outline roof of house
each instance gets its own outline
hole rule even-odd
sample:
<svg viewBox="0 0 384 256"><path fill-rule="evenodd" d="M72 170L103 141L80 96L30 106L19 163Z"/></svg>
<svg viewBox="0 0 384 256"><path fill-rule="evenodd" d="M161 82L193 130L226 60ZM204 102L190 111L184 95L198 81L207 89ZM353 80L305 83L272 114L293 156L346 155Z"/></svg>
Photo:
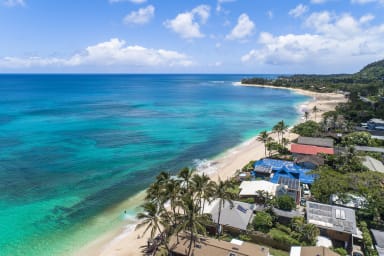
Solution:
<svg viewBox="0 0 384 256"><path fill-rule="evenodd" d="M220 224L237 228L245 231L247 227L253 214L253 210L254 208L252 204L237 201L233 201L233 207L226 201L224 201L224 204L221 209L220 218ZM210 203L204 206L204 213L211 214L212 220L216 223L218 222L219 208L219 203L220 199L217 199Z"/></svg>
<svg viewBox="0 0 384 256"><path fill-rule="evenodd" d="M371 231L373 235L375 242L376 248L379 253L379 256L384 256L384 231L377 230L373 229L371 229Z"/></svg>
<svg viewBox="0 0 384 256"><path fill-rule="evenodd" d="M371 119L367 122L378 124L384 124L384 120L383 119L373 118Z"/></svg>
<svg viewBox="0 0 384 256"><path fill-rule="evenodd" d="M320 153L330 154L334 154L334 149L332 148L326 147L322 147L310 145L298 144L292 143L291 146L291 150L289 150L293 153L300 154L312 155L316 155Z"/></svg>
<svg viewBox="0 0 384 256"><path fill-rule="evenodd" d="M302 137L301 135L298 139L298 144L310 145L324 147L332 147L334 146L334 142L333 139L329 138L308 137Z"/></svg>
<svg viewBox="0 0 384 256"><path fill-rule="evenodd" d="M267 158L265 158L255 162L254 166L267 166L271 167L273 171L275 171L270 181L274 183L277 183L280 176L286 176L292 178L298 179L303 183L312 184L316 176L317 175L309 174L307 173L310 172L310 169L304 168L296 164L291 161L287 161Z"/></svg>
<svg viewBox="0 0 384 256"><path fill-rule="evenodd" d="M362 161L362 164L370 170L379 172L384 173L384 166L382 162L376 159L369 156L365 156Z"/></svg>
<svg viewBox="0 0 384 256"><path fill-rule="evenodd" d="M283 176L279 176L278 183L279 184L285 186L287 186L288 189L293 190L300 190L300 183L298 179L295 179Z"/></svg>
<svg viewBox="0 0 384 256"><path fill-rule="evenodd" d="M383 153L384 153L384 148L380 147L376 147L360 146L354 146L354 149L358 151L376 152Z"/></svg>
<svg viewBox="0 0 384 256"><path fill-rule="evenodd" d="M308 162L312 163L317 166L325 164L324 163L324 158L320 156L314 155L299 155L298 157L297 155L295 162L299 164L302 163Z"/></svg>
<svg viewBox="0 0 384 256"><path fill-rule="evenodd" d="M298 246L293 246L291 247L290 256L338 256L340 255L331 250L325 247L313 246L302 247Z"/></svg>
<svg viewBox="0 0 384 256"><path fill-rule="evenodd" d="M273 207L272 210L274 214L280 217L284 217L292 219L292 218L297 217L303 217L304 214L302 212L294 210L290 211L281 210L277 208Z"/></svg>
<svg viewBox="0 0 384 256"><path fill-rule="evenodd" d="M241 196L253 196L258 195L258 191L264 191L270 194L271 195L275 195L277 190L279 186L279 184L263 180L257 180L253 181L244 181L240 184L240 188L241 190L239 194Z"/></svg>
<svg viewBox="0 0 384 256"><path fill-rule="evenodd" d="M355 212L353 209L332 205L323 204L307 201L306 206L307 218L308 222L320 227L337 231L352 234L357 234L356 219Z"/></svg>
<svg viewBox="0 0 384 256"><path fill-rule="evenodd" d="M255 172L262 173L270 174L272 172L272 168L267 166L263 166L259 165L260 166L255 166L254 169Z"/></svg>
<svg viewBox="0 0 384 256"><path fill-rule="evenodd" d="M228 242L207 237L200 237L196 242L195 246L192 249L192 255L196 256L219 255L227 256L231 254L237 256L265 256L269 255L269 249L265 247L255 244L238 240ZM179 243L177 243L177 238L175 235L171 236L169 244L170 249L173 253L177 253L179 255L187 255L188 250L190 244L189 235L185 233L179 233Z"/></svg>

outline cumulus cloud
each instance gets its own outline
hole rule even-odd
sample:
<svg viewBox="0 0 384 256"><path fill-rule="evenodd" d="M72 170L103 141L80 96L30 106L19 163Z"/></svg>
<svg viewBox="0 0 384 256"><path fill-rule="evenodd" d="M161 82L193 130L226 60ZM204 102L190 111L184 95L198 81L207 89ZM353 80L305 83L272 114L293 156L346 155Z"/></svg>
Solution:
<svg viewBox="0 0 384 256"><path fill-rule="evenodd" d="M130 23L137 24L145 24L149 22L154 16L155 11L155 7L151 5L148 6L144 8L141 8L137 11L133 11L129 14L124 17L123 22L126 24L132 24Z"/></svg>
<svg viewBox="0 0 384 256"><path fill-rule="evenodd" d="M302 4L297 5L293 10L292 8L289 12L289 16L290 15L294 17L297 18L301 16L308 11L308 7Z"/></svg>
<svg viewBox="0 0 384 256"><path fill-rule="evenodd" d="M327 2L327 0L311 0L310 2L313 4L321 4Z"/></svg>
<svg viewBox="0 0 384 256"><path fill-rule="evenodd" d="M311 63L317 63L325 65L342 65L342 63L351 63L353 59L367 60L377 59L384 51L384 24L373 26L368 26L367 21L371 20L373 16L365 15L360 18L356 18L347 13L339 16L326 12L321 12L317 13L313 13L305 20L303 25L309 29L313 33L299 34L274 35L270 33L264 32L260 34L258 42L261 46L250 51L241 57L243 62L254 61L261 63L273 65L281 65L294 64L305 65Z"/></svg>
<svg viewBox="0 0 384 256"><path fill-rule="evenodd" d="M351 3L356 4L362 4L360 5L371 3L375 3L384 4L384 0L351 0Z"/></svg>
<svg viewBox="0 0 384 256"><path fill-rule="evenodd" d="M24 0L7 0L3 1L3 3L4 5L9 7L18 6L24 6L26 5Z"/></svg>
<svg viewBox="0 0 384 256"><path fill-rule="evenodd" d="M141 4L146 2L148 0L109 0L110 3L126 2L128 1L133 3L136 4Z"/></svg>
<svg viewBox="0 0 384 256"><path fill-rule="evenodd" d="M189 39L194 38L200 38L205 36L200 30L200 25L205 24L210 15L210 7L206 5L200 5L188 12L184 12L177 15L174 19L165 21L164 26L178 34L183 38Z"/></svg>
<svg viewBox="0 0 384 256"><path fill-rule="evenodd" d="M244 13L239 16L236 26L232 29L232 31L225 37L228 39L234 40L237 39L242 39L252 34L253 31L255 27L255 24L252 22L247 14Z"/></svg>
<svg viewBox="0 0 384 256"><path fill-rule="evenodd" d="M136 45L127 45L125 41L117 38L113 38L108 41L87 47L82 53L76 54L68 58L54 58L32 57L27 58L11 57L6 57L0 58L0 67L5 68L19 68L42 67L56 66L63 67L69 67L86 65L93 66L117 66L121 65L128 66L148 66L146 67L163 66L171 67L174 66L190 66L194 64L187 55L174 51L159 49L151 49Z"/></svg>

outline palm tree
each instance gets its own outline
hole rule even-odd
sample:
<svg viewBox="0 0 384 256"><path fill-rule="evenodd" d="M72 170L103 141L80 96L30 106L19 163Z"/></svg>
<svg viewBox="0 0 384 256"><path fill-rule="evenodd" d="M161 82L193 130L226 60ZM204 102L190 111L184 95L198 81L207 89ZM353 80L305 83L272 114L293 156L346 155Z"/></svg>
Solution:
<svg viewBox="0 0 384 256"><path fill-rule="evenodd" d="M192 244L195 243L197 234L201 234L206 235L206 224L208 223L209 219L207 215L199 215L200 208L194 201L191 194L186 193L182 198L182 206L185 210L184 215L179 216L178 225L176 228L176 233L179 233L181 230L188 231L190 236L190 242L187 255L189 256L191 254Z"/></svg>
<svg viewBox="0 0 384 256"><path fill-rule="evenodd" d="M187 192L188 190L189 192L189 186L190 182L193 172L193 170L188 168L189 167L185 167L178 173L178 177L182 178L184 183L183 186Z"/></svg>
<svg viewBox="0 0 384 256"><path fill-rule="evenodd" d="M142 206L144 211L137 214L137 218L142 221L136 226L136 230L143 226L147 226L146 227L143 233L143 234L147 233L148 230L150 230L150 238L152 239L155 237L156 233L163 234L163 232L160 227L161 226L165 227L166 225L164 221L163 222L164 218L163 211L156 203L151 202L147 202ZM169 251L168 245L167 244L162 235L162 241L165 245L168 251Z"/></svg>
<svg viewBox="0 0 384 256"><path fill-rule="evenodd" d="M307 111L304 112L305 121L307 121L309 116L309 112Z"/></svg>
<svg viewBox="0 0 384 256"><path fill-rule="evenodd" d="M285 124L284 120L281 120L279 123L280 128L281 132L281 144L283 144L284 134L287 130L288 130L289 126Z"/></svg>
<svg viewBox="0 0 384 256"><path fill-rule="evenodd" d="M265 130L261 132L257 138L257 140L262 142L264 144L265 152L265 157L266 155L267 147L266 143L267 144L269 138L270 138L266 130Z"/></svg>
<svg viewBox="0 0 384 256"><path fill-rule="evenodd" d="M317 121L316 114L319 110L316 105L315 105L312 110L315 116L315 121Z"/></svg>
<svg viewBox="0 0 384 256"><path fill-rule="evenodd" d="M273 126L272 131L277 133L277 138L279 144L280 141L280 136L281 128L279 123L277 123L277 124Z"/></svg>
<svg viewBox="0 0 384 256"><path fill-rule="evenodd" d="M203 173L202 175L197 174L193 175L191 182L191 189L195 197L195 203L197 203L200 208L202 213L204 212L204 208L205 202L211 198L214 192L214 182L210 180L209 176Z"/></svg>
<svg viewBox="0 0 384 256"><path fill-rule="evenodd" d="M278 143L280 144L285 132L287 131L288 127L289 126L284 123L284 120L279 121L273 128L273 132L274 130L277 134L278 139ZM280 134L281 136L281 141L280 138Z"/></svg>
<svg viewBox="0 0 384 256"><path fill-rule="evenodd" d="M301 235L302 235L302 240L306 242L308 246L309 245L313 245L316 243L316 239L319 234L320 233L318 228L313 224L309 223L311 224L308 224L304 225Z"/></svg>
<svg viewBox="0 0 384 256"><path fill-rule="evenodd" d="M221 211L224 206L225 202L229 203L232 208L233 206L233 201L231 201L235 198L235 194L229 189L233 188L233 185L229 180L223 181L219 178L219 179L218 183L215 183L215 189L214 198L217 198L219 201L219 209L217 222L218 226L218 235L220 238L220 225Z"/></svg>

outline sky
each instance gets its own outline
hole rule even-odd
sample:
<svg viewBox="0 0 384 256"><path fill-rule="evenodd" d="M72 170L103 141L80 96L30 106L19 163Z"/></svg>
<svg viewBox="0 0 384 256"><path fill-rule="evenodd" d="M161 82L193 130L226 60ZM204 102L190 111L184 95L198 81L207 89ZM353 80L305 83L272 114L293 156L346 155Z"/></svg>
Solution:
<svg viewBox="0 0 384 256"><path fill-rule="evenodd" d="M219 73L242 74L292 74L305 73L315 74L353 73L370 63L384 58L384 0L309 0L305 1L285 0L131 0L0 0L0 73Z"/></svg>

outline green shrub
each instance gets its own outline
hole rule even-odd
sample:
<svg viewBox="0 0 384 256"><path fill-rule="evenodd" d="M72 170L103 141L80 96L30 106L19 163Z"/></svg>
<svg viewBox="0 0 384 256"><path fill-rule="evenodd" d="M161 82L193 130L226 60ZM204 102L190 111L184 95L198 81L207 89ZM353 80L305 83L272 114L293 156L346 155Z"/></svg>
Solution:
<svg viewBox="0 0 384 256"><path fill-rule="evenodd" d="M263 212L257 212L255 216L252 221L252 223L254 230L259 231L266 233L272 228L273 224L273 218L269 213L265 212L261 211Z"/></svg>
<svg viewBox="0 0 384 256"><path fill-rule="evenodd" d="M268 234L270 235L273 240L286 244L293 245L300 245L300 242L295 239L288 234L282 231L275 228L274 228L270 230Z"/></svg>
<svg viewBox="0 0 384 256"><path fill-rule="evenodd" d="M290 211L296 207L296 205L294 199L287 195L281 195L283 196L279 196L276 200L277 208L281 209L282 210Z"/></svg>
<svg viewBox="0 0 384 256"><path fill-rule="evenodd" d="M340 248L336 248L332 250L342 256L347 256L348 253L347 252L344 248L338 247Z"/></svg>
<svg viewBox="0 0 384 256"><path fill-rule="evenodd" d="M249 235L245 234L240 234L239 237L240 240L245 241L251 241L252 239Z"/></svg>
<svg viewBox="0 0 384 256"><path fill-rule="evenodd" d="M320 126L319 124L315 122L310 120L300 124L296 125L292 130L292 132L299 134L300 136L315 137L320 133Z"/></svg>

